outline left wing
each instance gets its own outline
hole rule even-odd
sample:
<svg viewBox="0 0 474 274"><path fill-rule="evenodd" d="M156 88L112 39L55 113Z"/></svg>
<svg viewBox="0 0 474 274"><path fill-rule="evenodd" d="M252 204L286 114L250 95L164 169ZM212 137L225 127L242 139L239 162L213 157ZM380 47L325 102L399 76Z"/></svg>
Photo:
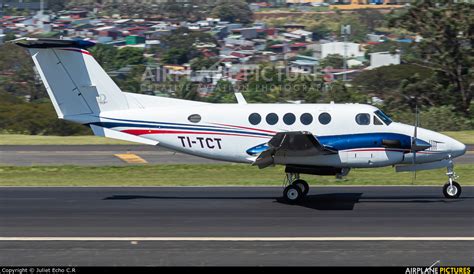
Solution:
<svg viewBox="0 0 474 274"><path fill-rule="evenodd" d="M336 150L326 147L320 143L318 139L312 134L309 132L299 131L297 132L281 132L276 134L268 143L269 148L261 153L256 159L253 165L257 165L261 169L274 164L275 157L298 157L333 154L337 153Z"/></svg>

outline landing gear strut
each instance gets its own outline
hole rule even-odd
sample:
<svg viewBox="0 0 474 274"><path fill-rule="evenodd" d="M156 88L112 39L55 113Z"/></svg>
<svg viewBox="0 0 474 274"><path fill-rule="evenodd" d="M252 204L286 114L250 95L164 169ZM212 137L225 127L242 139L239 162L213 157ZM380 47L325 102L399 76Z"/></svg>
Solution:
<svg viewBox="0 0 474 274"><path fill-rule="evenodd" d="M443 187L443 193L446 198L450 199L454 199L459 197L462 191L460 184L455 181L454 180L458 178L454 171L454 165L450 155L449 158L449 164L447 168L447 172L446 174L448 177L448 181Z"/></svg>
<svg viewBox="0 0 474 274"><path fill-rule="evenodd" d="M283 197L286 202L291 204L295 204L302 201L309 191L309 186L307 182L299 178L299 174L297 173L288 173L286 174L285 183L286 186L283 192Z"/></svg>

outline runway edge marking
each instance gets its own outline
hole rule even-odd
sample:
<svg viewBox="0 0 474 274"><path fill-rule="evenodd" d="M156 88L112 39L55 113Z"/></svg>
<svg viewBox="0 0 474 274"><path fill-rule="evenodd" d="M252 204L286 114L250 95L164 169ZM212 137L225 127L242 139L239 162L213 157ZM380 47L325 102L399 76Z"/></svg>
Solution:
<svg viewBox="0 0 474 274"><path fill-rule="evenodd" d="M474 237L0 237L0 241L249 241L279 241L277 242L286 241L474 241Z"/></svg>

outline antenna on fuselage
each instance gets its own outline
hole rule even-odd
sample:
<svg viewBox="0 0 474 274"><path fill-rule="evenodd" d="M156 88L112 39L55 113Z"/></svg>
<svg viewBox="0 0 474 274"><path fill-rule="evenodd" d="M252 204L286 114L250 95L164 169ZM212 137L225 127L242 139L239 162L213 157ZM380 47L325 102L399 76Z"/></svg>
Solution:
<svg viewBox="0 0 474 274"><path fill-rule="evenodd" d="M236 91L235 96L237 100L238 104L247 104L247 102L242 93L238 92L237 93Z"/></svg>

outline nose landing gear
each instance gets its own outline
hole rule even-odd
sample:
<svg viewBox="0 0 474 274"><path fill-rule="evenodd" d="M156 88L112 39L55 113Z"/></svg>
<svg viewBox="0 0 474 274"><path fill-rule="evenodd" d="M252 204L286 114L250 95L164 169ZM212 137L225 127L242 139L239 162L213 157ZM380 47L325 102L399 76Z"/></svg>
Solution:
<svg viewBox="0 0 474 274"><path fill-rule="evenodd" d="M283 192L283 197L286 203L295 204L301 202L306 196L309 191L309 186L307 182L299 178L299 174L297 173L287 173L286 176L285 181L285 185L287 185L285 188Z"/></svg>
<svg viewBox="0 0 474 274"><path fill-rule="evenodd" d="M449 164L447 168L447 172L446 174L448 177L448 181L443 187L443 193L446 198L450 199L454 199L459 197L462 191L462 189L459 183L455 181L454 180L458 178L454 171L454 165L452 160L450 156L449 159Z"/></svg>

